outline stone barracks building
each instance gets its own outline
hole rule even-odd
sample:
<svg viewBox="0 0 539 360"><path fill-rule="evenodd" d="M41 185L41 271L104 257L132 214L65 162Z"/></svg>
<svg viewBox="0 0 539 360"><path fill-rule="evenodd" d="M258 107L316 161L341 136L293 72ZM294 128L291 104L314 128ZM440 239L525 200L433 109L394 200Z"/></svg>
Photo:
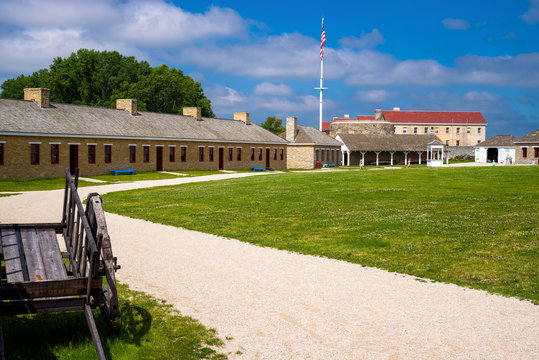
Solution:
<svg viewBox="0 0 539 360"><path fill-rule="evenodd" d="M249 113L234 113L234 119L218 119L201 117L200 108L184 108L183 115L177 115L137 111L137 101L132 99L117 100L117 109L103 108L50 102L48 88L25 89L24 100L0 99L0 179L26 179L63 176L65 168L79 168L81 175L91 175L106 174L115 169L133 169L137 171L243 169L254 167L286 169L287 155L287 141L249 121Z"/></svg>

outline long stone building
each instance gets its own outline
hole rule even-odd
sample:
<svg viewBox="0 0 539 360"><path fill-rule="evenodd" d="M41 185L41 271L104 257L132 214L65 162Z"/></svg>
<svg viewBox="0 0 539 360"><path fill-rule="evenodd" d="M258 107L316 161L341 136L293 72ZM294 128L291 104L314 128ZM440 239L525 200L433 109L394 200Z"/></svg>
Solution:
<svg viewBox="0 0 539 360"><path fill-rule="evenodd" d="M25 100L0 99L0 179L25 179L51 177L61 177L65 168L79 168L82 175L106 174L115 169L133 169L137 171L242 169L253 167L285 169L287 158L287 141L251 122L248 113L235 113L233 119L220 119L201 117L200 108L184 108L183 115L177 115L137 111L137 101L132 99L117 100L117 109L102 108L49 102L49 89L25 89Z"/></svg>
<svg viewBox="0 0 539 360"><path fill-rule="evenodd" d="M528 134L524 135L523 137L519 138L513 142L516 148L515 155L516 153L516 164L532 164L539 165L539 129L538 129Z"/></svg>

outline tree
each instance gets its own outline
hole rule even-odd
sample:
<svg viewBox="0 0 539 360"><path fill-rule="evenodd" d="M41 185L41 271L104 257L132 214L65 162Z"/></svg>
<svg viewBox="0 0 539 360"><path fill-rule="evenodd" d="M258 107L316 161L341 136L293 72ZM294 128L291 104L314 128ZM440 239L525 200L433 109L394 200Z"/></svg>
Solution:
<svg viewBox="0 0 539 360"><path fill-rule="evenodd" d="M60 57L55 58L49 69L42 69L29 76L21 75L17 78L5 80L1 86L2 90L1 97L23 99L23 88L34 87L48 87L51 91L51 101L114 108L117 98L134 98L138 100L139 110L146 111L161 112L178 114L184 106L194 106L201 107L203 116L210 117L215 116L211 108L211 101L205 96L200 83L187 76L181 70L162 65L153 69L146 61L138 61L133 57L127 57L115 51L101 51L81 49L64 59Z"/></svg>
<svg viewBox="0 0 539 360"><path fill-rule="evenodd" d="M268 116L265 121L261 123L261 127L273 133L278 135L286 131L286 128L282 126L282 119L278 119L277 120L275 116Z"/></svg>

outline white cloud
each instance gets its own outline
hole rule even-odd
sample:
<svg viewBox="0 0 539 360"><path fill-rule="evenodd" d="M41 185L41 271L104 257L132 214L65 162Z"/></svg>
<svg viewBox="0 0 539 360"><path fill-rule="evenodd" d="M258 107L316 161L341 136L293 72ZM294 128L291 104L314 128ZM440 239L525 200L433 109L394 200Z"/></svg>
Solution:
<svg viewBox="0 0 539 360"><path fill-rule="evenodd" d="M539 0L530 0L530 7L527 12L522 15L521 17L524 22L528 24L537 24L539 21Z"/></svg>
<svg viewBox="0 0 539 360"><path fill-rule="evenodd" d="M279 95L288 96L293 95L294 91L290 86L283 84L275 84L267 82L263 82L254 88L253 93L257 95Z"/></svg>
<svg viewBox="0 0 539 360"><path fill-rule="evenodd" d="M395 97L395 93L391 91L383 89L373 89L375 90L359 91L356 95L356 97L359 101L369 103L380 103Z"/></svg>
<svg viewBox="0 0 539 360"><path fill-rule="evenodd" d="M447 18L442 20L442 23L446 29L451 30L465 30L470 28L470 24L467 20L463 19Z"/></svg>
<svg viewBox="0 0 539 360"><path fill-rule="evenodd" d="M369 33L362 32L360 37L351 36L345 37L339 40L339 42L342 46L359 47L375 47L380 44L384 43L384 39L379 30L375 28Z"/></svg>

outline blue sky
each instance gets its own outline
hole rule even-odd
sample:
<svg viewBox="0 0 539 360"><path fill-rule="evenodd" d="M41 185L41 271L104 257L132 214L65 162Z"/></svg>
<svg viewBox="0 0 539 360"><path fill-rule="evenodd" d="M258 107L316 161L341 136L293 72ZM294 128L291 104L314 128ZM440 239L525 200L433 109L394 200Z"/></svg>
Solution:
<svg viewBox="0 0 539 360"><path fill-rule="evenodd" d="M318 87L320 73L319 54L321 16L326 18L325 75L324 121L336 116L373 114L375 108L392 109L395 105L404 110L440 110L481 111L488 123L487 137L499 134L523 135L539 127L539 0L489 1L443 1L429 0L407 1L289 1L285 2L229 1L165 1L161 0L91 1L0 1L0 81L22 74L27 74L49 65L56 56L66 56L80 48L118 51L157 66L163 63L179 68L201 83L218 117L231 118L234 112L250 112L253 120L259 123L271 114L279 117L298 116L300 125L318 125Z"/></svg>

